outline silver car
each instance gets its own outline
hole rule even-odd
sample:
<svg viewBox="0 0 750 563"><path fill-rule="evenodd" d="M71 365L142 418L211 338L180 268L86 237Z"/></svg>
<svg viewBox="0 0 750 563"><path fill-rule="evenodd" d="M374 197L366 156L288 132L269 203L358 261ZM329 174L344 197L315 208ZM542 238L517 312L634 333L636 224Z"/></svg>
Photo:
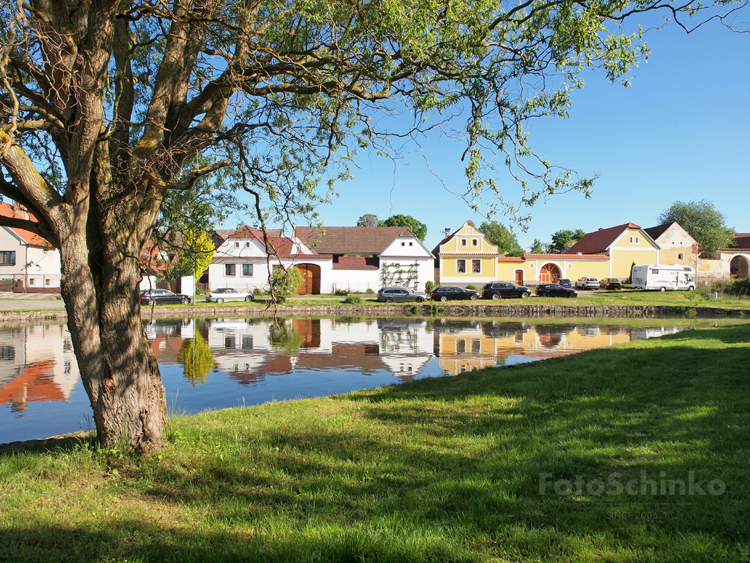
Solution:
<svg viewBox="0 0 750 563"><path fill-rule="evenodd" d="M423 302L427 300L427 293L414 291L410 289L399 287L385 287L378 290L377 297L377 301L390 303L395 302L403 302L410 301Z"/></svg>
<svg viewBox="0 0 750 563"><path fill-rule="evenodd" d="M235 289L231 288L219 288L210 292L206 293L205 298L206 302L211 302L222 303L226 301L253 301L253 297L252 293L243 292L239 292Z"/></svg>

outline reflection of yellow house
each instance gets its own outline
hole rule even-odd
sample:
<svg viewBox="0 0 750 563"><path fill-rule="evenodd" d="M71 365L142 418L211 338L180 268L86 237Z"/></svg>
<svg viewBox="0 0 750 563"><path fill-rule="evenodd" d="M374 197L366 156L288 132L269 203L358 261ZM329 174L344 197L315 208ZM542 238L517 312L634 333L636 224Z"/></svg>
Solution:
<svg viewBox="0 0 750 563"><path fill-rule="evenodd" d="M439 362L440 368L453 375L476 370L497 364L496 354L495 339L480 332L472 333L464 332L460 334L439 334Z"/></svg>
<svg viewBox="0 0 750 563"><path fill-rule="evenodd" d="M466 221L463 226L453 233L447 235L434 249L432 254L436 256L436 283L446 285L459 285L464 287L470 283L479 287L483 284L497 279L497 247L489 243L471 221Z"/></svg>
<svg viewBox="0 0 750 563"><path fill-rule="evenodd" d="M660 247L640 226L629 223L586 234L569 249L567 254L580 254L584 255L601 254L609 256L609 273L603 277L629 278L632 264L660 264Z"/></svg>

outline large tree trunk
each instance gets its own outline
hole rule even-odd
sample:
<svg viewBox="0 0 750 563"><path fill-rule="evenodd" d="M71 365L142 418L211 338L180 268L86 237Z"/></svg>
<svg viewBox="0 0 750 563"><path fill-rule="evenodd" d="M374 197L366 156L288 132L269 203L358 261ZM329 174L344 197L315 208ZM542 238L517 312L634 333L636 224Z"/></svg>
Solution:
<svg viewBox="0 0 750 563"><path fill-rule="evenodd" d="M92 405L99 443L106 447L122 445L144 452L162 447L166 418L166 400L157 361L143 330L138 293L140 248L134 249L135 243L121 247L118 240L106 240L100 249L89 249L82 234L71 233L61 245L62 274L61 289L68 315L68 325L72 338L82 379Z"/></svg>

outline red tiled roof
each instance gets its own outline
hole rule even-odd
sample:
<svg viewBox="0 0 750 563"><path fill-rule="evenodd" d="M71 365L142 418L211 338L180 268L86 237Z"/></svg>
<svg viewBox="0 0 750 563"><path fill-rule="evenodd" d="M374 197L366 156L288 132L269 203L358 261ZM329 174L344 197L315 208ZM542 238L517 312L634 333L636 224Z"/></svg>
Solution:
<svg viewBox="0 0 750 563"><path fill-rule="evenodd" d="M737 248L750 249L750 233L736 233L734 237L734 242Z"/></svg>
<svg viewBox="0 0 750 563"><path fill-rule="evenodd" d="M526 260L522 257L521 257L499 256L497 260L499 262L523 262Z"/></svg>
<svg viewBox="0 0 750 563"><path fill-rule="evenodd" d="M309 248L314 249L318 252L329 254L363 254L376 255L382 253L399 236L415 237L410 228L406 227L296 227L293 234Z"/></svg>
<svg viewBox="0 0 750 563"><path fill-rule="evenodd" d="M655 240L661 236L673 223L665 224L649 228L643 229L653 240Z"/></svg>
<svg viewBox="0 0 750 563"><path fill-rule="evenodd" d="M625 224L603 229L587 234L576 242L567 252L567 254L574 254L578 253L587 254L595 254L604 252L620 235L628 229L640 229L640 226L632 223Z"/></svg>
<svg viewBox="0 0 750 563"><path fill-rule="evenodd" d="M50 243L42 237L25 229L7 227L20 237L28 244L36 246L50 246ZM27 219L32 222L37 222L37 219L30 213L27 217L12 206L4 202L0 202L0 216L18 219Z"/></svg>
<svg viewBox="0 0 750 563"><path fill-rule="evenodd" d="M337 261L333 261L332 268L334 270L378 270L379 266L376 258L360 256L340 256Z"/></svg>
<svg viewBox="0 0 750 563"><path fill-rule="evenodd" d="M590 259L599 259L606 260L610 258L607 254L580 254L576 253L574 254L569 251L567 253L561 254L525 254L524 258L543 259L583 259L581 258Z"/></svg>

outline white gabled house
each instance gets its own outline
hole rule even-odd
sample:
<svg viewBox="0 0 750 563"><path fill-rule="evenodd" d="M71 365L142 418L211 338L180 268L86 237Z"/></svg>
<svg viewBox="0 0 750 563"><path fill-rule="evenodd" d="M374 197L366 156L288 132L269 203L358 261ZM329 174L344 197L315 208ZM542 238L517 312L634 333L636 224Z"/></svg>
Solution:
<svg viewBox="0 0 750 563"><path fill-rule="evenodd" d="M391 285L423 290L427 281L434 281L434 257L408 227L297 227L294 231L294 238L318 253L330 255L332 262L332 280L330 285L323 283L321 289L323 293L332 292L339 289L361 292Z"/></svg>
<svg viewBox="0 0 750 563"><path fill-rule="evenodd" d="M245 226L235 231L220 230L214 233L215 253L207 272L201 280L210 289L232 287L241 291L268 288L270 274L275 266L298 267L305 279L297 293L316 294L333 293L337 290L360 291L375 290L386 285L398 285L422 290L426 282L432 280L434 257L408 227L328 227L322 228L296 227L291 237L287 237L279 230L268 230L268 250L261 230Z"/></svg>
<svg viewBox="0 0 750 563"><path fill-rule="evenodd" d="M13 279L13 292L51 292L55 293L60 291L61 270L60 253L50 243L38 235L24 229L7 227L3 226L0 230L0 279ZM23 206L17 204L11 205L0 201L0 216L32 221L37 221Z"/></svg>

